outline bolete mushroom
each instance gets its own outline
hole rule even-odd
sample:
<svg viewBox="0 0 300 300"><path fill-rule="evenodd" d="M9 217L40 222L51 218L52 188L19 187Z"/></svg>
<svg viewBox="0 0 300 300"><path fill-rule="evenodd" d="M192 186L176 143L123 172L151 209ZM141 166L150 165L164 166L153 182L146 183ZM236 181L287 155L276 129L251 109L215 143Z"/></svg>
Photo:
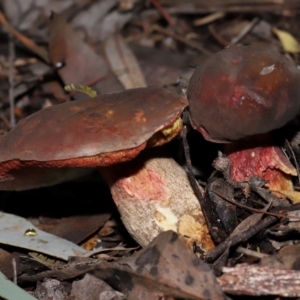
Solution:
<svg viewBox="0 0 300 300"><path fill-rule="evenodd" d="M257 175L267 180L270 189L277 190L292 189L292 183L289 176L298 174L269 133L274 130L282 127L295 118L300 108L300 73L294 62L277 52L269 49L243 46L233 46L225 49L213 55L194 72L190 81L187 92L192 126L196 129L209 141L223 143L232 143L225 145L225 151L231 163L231 176L234 181L247 181L250 177Z"/></svg>
<svg viewBox="0 0 300 300"><path fill-rule="evenodd" d="M146 148L163 145L179 134L182 128L181 114L187 105L187 99L161 88L139 88L101 96L97 98L64 103L41 110L18 123L16 127L0 138L0 190L22 190L55 184L76 176L77 172L89 168L98 168L110 185L113 197L125 225L137 242L144 246L154 239L160 232L171 229L188 238L191 243L195 242L205 250L213 246L208 233L199 203L190 186L185 172L167 155L152 150L140 156L140 152Z"/></svg>

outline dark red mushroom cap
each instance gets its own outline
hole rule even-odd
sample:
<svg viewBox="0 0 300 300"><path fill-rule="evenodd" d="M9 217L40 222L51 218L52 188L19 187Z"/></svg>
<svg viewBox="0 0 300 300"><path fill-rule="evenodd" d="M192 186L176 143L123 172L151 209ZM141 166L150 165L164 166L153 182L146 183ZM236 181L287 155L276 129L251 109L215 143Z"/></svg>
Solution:
<svg viewBox="0 0 300 300"><path fill-rule="evenodd" d="M229 142L268 132L283 126L293 119L300 111L300 72L295 64L289 59L277 52L269 49L243 46L234 46L225 49L213 55L199 67L195 71L190 81L187 92L189 102L191 122L194 127L201 132L206 139L215 142Z"/></svg>
<svg viewBox="0 0 300 300"><path fill-rule="evenodd" d="M100 156L112 153L136 149L142 146L145 148L147 141L156 133L173 124L180 116L187 103L186 99L161 88L152 87L127 90L122 92L102 95L97 98L69 102L44 109L20 121L18 125L1 138L0 162L12 160L48 162L97 156L98 162L96 166L109 165L115 162L108 160L104 161Z"/></svg>
<svg viewBox="0 0 300 300"><path fill-rule="evenodd" d="M0 137L0 190L19 190L45 186L64 181L64 178L56 178L63 172L70 174L66 178L73 178L73 172L67 168L103 167L133 159L146 147L163 145L179 134L182 128L181 113L188 104L186 99L162 88L154 88L133 89L117 93L103 95L96 98L71 102L49 107L34 114L18 123L16 127L6 134Z"/></svg>

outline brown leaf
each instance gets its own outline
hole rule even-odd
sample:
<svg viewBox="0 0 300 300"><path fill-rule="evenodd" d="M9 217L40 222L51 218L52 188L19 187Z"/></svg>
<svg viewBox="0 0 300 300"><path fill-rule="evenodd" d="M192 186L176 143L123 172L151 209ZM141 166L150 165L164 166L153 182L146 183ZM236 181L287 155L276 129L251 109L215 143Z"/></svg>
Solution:
<svg viewBox="0 0 300 300"><path fill-rule="evenodd" d="M131 50L127 45L121 36L118 34L112 36L106 40L105 45L105 53L112 69L114 73L122 84L125 89L135 88L142 87L147 87L143 74L135 57L135 56Z"/></svg>
<svg viewBox="0 0 300 300"><path fill-rule="evenodd" d="M48 232L78 244L80 243L92 234L96 232L99 228L103 226L108 219L110 218L110 214L106 213L101 214L72 216L67 218L62 219L57 225L50 230Z"/></svg>
<svg viewBox="0 0 300 300"><path fill-rule="evenodd" d="M107 93L123 89L121 85L112 73L108 65L103 57L97 55L90 46L83 42L76 33L66 22L61 15L54 14L50 20L49 29L50 34L49 41L49 52L52 63L56 66L62 65L58 72L65 84L86 85L90 86L99 94ZM86 98L87 96L81 93L76 93L76 99Z"/></svg>
<svg viewBox="0 0 300 300"><path fill-rule="evenodd" d="M291 245L284 247L278 252L277 256L284 264L286 268L290 269L299 270L299 265L300 261L299 260L299 256L300 244L295 244L297 245Z"/></svg>
<svg viewBox="0 0 300 300"><path fill-rule="evenodd" d="M154 300L156 295L156 297L166 295L180 298L197 299L224 299L224 295L218 285L214 275L208 266L192 253L178 236L177 234L171 231L166 231L161 234L151 243L147 247L131 256L113 264L114 268L106 268L102 270L97 269L92 273L98 277L109 282L114 282L114 286L118 286L123 292L128 291L129 295L129 299L141 299L144 292L152 295Z"/></svg>
<svg viewBox="0 0 300 300"><path fill-rule="evenodd" d="M83 257L77 257L71 258L69 263L65 268L55 269L31 276L23 275L18 279L21 281L32 281L41 280L46 277L56 276L61 279L69 279L89 272L106 282L114 288L126 294L128 299L156 299L160 296L168 296L194 300L209 299L220 300L225 298L211 269L188 249L176 233L170 231L166 231L161 234L151 243L147 247L131 256L116 262L109 263L105 261L94 260Z"/></svg>

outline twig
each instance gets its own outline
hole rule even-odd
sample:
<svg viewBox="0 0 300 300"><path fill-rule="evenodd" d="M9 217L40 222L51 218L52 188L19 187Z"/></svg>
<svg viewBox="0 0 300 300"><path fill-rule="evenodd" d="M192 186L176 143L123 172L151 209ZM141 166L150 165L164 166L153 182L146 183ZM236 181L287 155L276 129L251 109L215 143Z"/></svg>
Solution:
<svg viewBox="0 0 300 300"><path fill-rule="evenodd" d="M244 254L250 256L258 258L260 258L260 259L265 257L269 257L270 255L263 253L251 250L252 249L248 249L240 246L236 249L236 252Z"/></svg>
<svg viewBox="0 0 300 300"><path fill-rule="evenodd" d="M37 45L34 41L22 34L14 28L9 23L6 19L3 13L0 10L0 22L3 26L7 28L8 31L12 33L12 35L27 47L36 54L40 56L46 63L50 63L50 59L47 50L46 50L42 47Z"/></svg>
<svg viewBox="0 0 300 300"><path fill-rule="evenodd" d="M291 146L291 145L288 140L285 140L285 144L287 149L288 154L291 156L292 156L293 160L294 163L297 171L297 175L299 187L300 185L300 172L299 165L295 156L295 154Z"/></svg>
<svg viewBox="0 0 300 300"><path fill-rule="evenodd" d="M217 191L213 191L213 193L214 193L223 199L227 201L232 204L242 208L256 213L260 213L269 215L278 217L279 218L288 218L290 217L285 214L281 214L268 212L263 210L264 209L258 209L247 206L242 204L238 202L233 199L229 199L223 195L219 192ZM294 216L293 218L295 218ZM300 217L299 218L300 220Z"/></svg>
<svg viewBox="0 0 300 300"><path fill-rule="evenodd" d="M138 249L140 247L126 248L121 246L117 246L113 248L97 248L87 252L84 255L83 253L83 257L90 257L100 253L112 251L129 251L127 252Z"/></svg>
<svg viewBox="0 0 300 300"><path fill-rule="evenodd" d="M195 49L201 52L206 55L210 56L212 54L211 52L207 50L199 44L193 41L187 39L177 34L156 24L152 26L152 30L157 31L163 34L171 37L185 44L190 47Z"/></svg>
<svg viewBox="0 0 300 300"><path fill-rule="evenodd" d="M13 128L16 124L15 113L14 94L14 66L15 54L15 50L13 38L11 33L10 32L8 33L9 39L9 71L8 75L9 87L9 93L10 113L10 127Z"/></svg>
<svg viewBox="0 0 300 300"><path fill-rule="evenodd" d="M191 184L198 198L203 198L204 196L204 189L198 185L194 176L193 175L191 159L190 155L190 151L189 146L187 140L187 130L186 125L183 129L183 142L185 158L187 166L188 174Z"/></svg>
<svg viewBox="0 0 300 300"><path fill-rule="evenodd" d="M220 11L213 13L201 18L196 19L193 23L194 26L201 26L205 25L209 23L211 23L219 19L224 17L227 14L223 11Z"/></svg>
<svg viewBox="0 0 300 300"><path fill-rule="evenodd" d="M198 199L204 215L206 222L206 224L212 237L215 243L219 243L223 240L227 238L226 232L220 226L220 222L218 222L219 218L216 212L215 207L207 198L205 195L204 188L200 187L193 175L192 169L192 165L190 156L189 147L187 140L187 130L186 125L183 129L183 140L184 152L185 156L189 179L194 192Z"/></svg>
<svg viewBox="0 0 300 300"><path fill-rule="evenodd" d="M16 258L13 258L12 260L13 274L13 281L17 286L17 271L16 262Z"/></svg>
<svg viewBox="0 0 300 300"><path fill-rule="evenodd" d="M230 237L208 252L206 257L206 261L211 262L218 258L228 247L231 247L236 245L242 242L245 242L258 233L262 230L274 224L278 219L277 217L273 216L265 216L267 217L260 221L252 227L247 231L242 234L236 235L232 237Z"/></svg>
<svg viewBox="0 0 300 300"><path fill-rule="evenodd" d="M230 40L231 44L235 44L242 40L253 28L257 23L258 23L259 19L258 17L255 17L250 23L246 25L240 33L235 37Z"/></svg>
<svg viewBox="0 0 300 300"><path fill-rule="evenodd" d="M213 24L212 24L208 26L209 31L212 35L221 45L226 47L232 45L229 41L222 37L216 30Z"/></svg>
<svg viewBox="0 0 300 300"><path fill-rule="evenodd" d="M170 15L162 6L157 0L150 0L150 1L152 4L159 12L169 24L170 25L172 26L175 25L174 19L170 16Z"/></svg>

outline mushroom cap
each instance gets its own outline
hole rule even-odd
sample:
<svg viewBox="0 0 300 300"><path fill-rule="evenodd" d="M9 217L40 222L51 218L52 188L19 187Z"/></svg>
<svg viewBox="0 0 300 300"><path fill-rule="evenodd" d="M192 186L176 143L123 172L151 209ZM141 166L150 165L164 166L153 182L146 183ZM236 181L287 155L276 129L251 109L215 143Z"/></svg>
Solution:
<svg viewBox="0 0 300 300"><path fill-rule="evenodd" d="M277 52L269 49L244 46L234 46L225 49L213 55L194 71L187 90L187 95L189 102L190 117L193 127L202 133L206 140L216 142L229 142L268 132L283 126L293 119L300 111L300 72L295 64L289 59Z"/></svg>
<svg viewBox="0 0 300 300"><path fill-rule="evenodd" d="M122 92L104 95L91 99L68 102L44 109L20 121L18 125L0 139L0 162L15 161L27 162L25 161L46 162L54 167L56 160L59 167L94 166L104 166L121 161L129 160L138 154L146 145L148 140L156 133L173 124L175 120L179 118L183 110L187 105L187 100L162 88L153 87L128 90ZM175 134L179 133L181 128L177 128ZM164 143L159 140L158 144ZM164 137L167 143L168 138Z"/></svg>

